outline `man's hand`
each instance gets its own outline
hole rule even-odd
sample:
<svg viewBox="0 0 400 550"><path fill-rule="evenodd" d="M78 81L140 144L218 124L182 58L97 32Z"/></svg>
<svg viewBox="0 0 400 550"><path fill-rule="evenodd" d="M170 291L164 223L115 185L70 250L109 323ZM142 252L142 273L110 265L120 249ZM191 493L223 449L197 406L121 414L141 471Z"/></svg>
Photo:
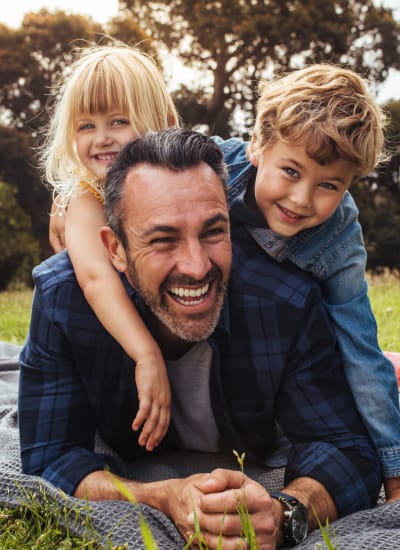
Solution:
<svg viewBox="0 0 400 550"><path fill-rule="evenodd" d="M279 523L279 509L264 487L240 472L221 469L217 469L207 476L195 481L195 486L200 492L197 515L201 531L209 547L213 549L218 547L218 539L222 532L224 550L247 548L247 545L242 537L243 532L240 517L238 513L238 505L243 504L247 509L250 521L261 550L272 550L276 548ZM193 513L191 518L193 522Z"/></svg>

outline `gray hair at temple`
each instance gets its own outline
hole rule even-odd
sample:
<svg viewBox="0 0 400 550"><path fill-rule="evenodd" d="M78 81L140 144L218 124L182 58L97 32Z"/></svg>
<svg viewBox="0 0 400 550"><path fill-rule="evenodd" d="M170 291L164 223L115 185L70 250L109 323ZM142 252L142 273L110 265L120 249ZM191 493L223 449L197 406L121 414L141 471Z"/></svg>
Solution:
<svg viewBox="0 0 400 550"><path fill-rule="evenodd" d="M202 162L208 164L219 178L227 197L227 190L226 185L228 174L223 158L222 152L213 140L198 132L186 129L171 128L156 132L150 131L129 143L122 148L118 158L108 171L105 188L105 213L106 221L126 250L128 245L124 229L124 186L128 173L135 165L143 163L155 166L163 167L172 171L179 172L196 167Z"/></svg>

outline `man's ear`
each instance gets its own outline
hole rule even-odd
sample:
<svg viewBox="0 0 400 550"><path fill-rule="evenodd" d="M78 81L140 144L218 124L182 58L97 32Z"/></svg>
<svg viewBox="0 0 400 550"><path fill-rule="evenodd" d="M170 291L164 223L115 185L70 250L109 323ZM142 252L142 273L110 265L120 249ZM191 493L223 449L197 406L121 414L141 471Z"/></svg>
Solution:
<svg viewBox="0 0 400 550"><path fill-rule="evenodd" d="M247 149L247 155L248 159L252 164L253 166L257 168L258 166L260 156L261 152L261 149L258 144L257 139L253 133L253 135Z"/></svg>
<svg viewBox="0 0 400 550"><path fill-rule="evenodd" d="M127 268L126 256L125 251L119 239L115 235L112 229L108 226L104 226L100 228L100 236L103 243L110 257L112 263L117 270L121 272L126 272Z"/></svg>

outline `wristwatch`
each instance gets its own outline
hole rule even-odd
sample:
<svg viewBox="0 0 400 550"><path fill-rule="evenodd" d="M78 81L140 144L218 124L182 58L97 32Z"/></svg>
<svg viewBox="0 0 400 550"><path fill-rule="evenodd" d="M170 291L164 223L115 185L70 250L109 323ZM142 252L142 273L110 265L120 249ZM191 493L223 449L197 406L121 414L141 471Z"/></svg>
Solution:
<svg viewBox="0 0 400 550"><path fill-rule="evenodd" d="M308 514L305 507L297 498L281 492L275 492L270 494L271 497L278 500L284 506L284 518L281 527L285 546L289 546L291 547L305 540L308 532Z"/></svg>

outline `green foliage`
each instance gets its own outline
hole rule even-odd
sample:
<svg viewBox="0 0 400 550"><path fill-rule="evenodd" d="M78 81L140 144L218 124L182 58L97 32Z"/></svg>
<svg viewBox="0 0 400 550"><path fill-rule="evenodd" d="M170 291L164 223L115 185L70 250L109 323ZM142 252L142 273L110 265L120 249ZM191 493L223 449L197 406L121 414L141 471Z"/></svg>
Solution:
<svg viewBox="0 0 400 550"><path fill-rule="evenodd" d="M200 104L207 108L197 123L207 125L210 132L228 137L227 127L234 131L232 116L237 105L246 113L247 130L251 127L257 95L256 82L262 77L268 77L272 74L293 69L301 60L306 63L322 61L346 63L375 82L384 81L389 67L400 68L400 62L395 45L399 43L400 27L396 22L390 9L376 7L372 0L337 0L333 1L305 0L294 2L289 0L214 0L204 2L197 0L180 0L145 2L138 0L120 0L120 6L129 10L146 30L150 29L152 36L171 51L176 51L186 66L202 70L212 82L205 94L203 81L187 95L204 93ZM372 46L374 53L374 63L367 54ZM219 118L220 113L225 113L223 119Z"/></svg>
<svg viewBox="0 0 400 550"><path fill-rule="evenodd" d="M0 182L0 289L4 290L12 281L14 283L31 284L31 273L32 267L39 261L39 248L38 243L30 236L31 224L29 217L24 212L18 204L15 198L16 190L11 186Z"/></svg>
<svg viewBox="0 0 400 550"><path fill-rule="evenodd" d="M82 549L91 550L122 550L127 549L127 545L115 547L111 541L111 535L107 536L106 540L97 533L92 524L90 517L90 506L88 502L80 500L72 507L63 506L58 502L47 496L42 486L37 494L21 488L21 504L14 508L0 508L0 548L10 550L20 550L24 549L35 550L52 550L56 548L60 550ZM82 535L76 535L78 531Z"/></svg>

